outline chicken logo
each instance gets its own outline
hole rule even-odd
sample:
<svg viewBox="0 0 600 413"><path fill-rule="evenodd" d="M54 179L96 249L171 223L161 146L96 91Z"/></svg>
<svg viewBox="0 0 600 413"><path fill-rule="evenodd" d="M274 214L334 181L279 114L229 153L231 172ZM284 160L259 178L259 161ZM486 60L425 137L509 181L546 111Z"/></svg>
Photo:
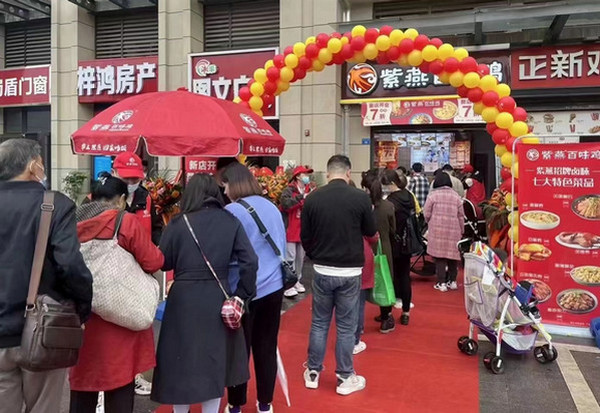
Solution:
<svg viewBox="0 0 600 413"><path fill-rule="evenodd" d="M354 94L361 95L366 95L372 92L376 88L378 81L378 76L376 70L371 65L364 63L355 65L351 68L347 76L347 84L349 88Z"/></svg>
<svg viewBox="0 0 600 413"><path fill-rule="evenodd" d="M132 117L134 113L132 110L127 110L117 113L112 119L112 123L115 124L120 124L126 121Z"/></svg>
<svg viewBox="0 0 600 413"><path fill-rule="evenodd" d="M259 125L257 123L251 116L244 114L240 114L240 118L248 125L255 128Z"/></svg>
<svg viewBox="0 0 600 413"><path fill-rule="evenodd" d="M534 149L529 149L527 152L526 156L529 161L536 161L539 159L540 155L538 150Z"/></svg>

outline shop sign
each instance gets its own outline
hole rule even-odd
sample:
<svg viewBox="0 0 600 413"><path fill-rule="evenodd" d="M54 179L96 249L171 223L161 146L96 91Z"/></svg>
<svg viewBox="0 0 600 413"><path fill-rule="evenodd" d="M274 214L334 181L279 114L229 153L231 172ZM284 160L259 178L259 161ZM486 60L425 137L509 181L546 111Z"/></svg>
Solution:
<svg viewBox="0 0 600 413"><path fill-rule="evenodd" d="M528 125L533 128L533 132L540 135L551 135L555 136L566 135L600 135L600 111L565 111L561 112L537 112L529 113L529 117L527 121Z"/></svg>
<svg viewBox="0 0 600 413"><path fill-rule="evenodd" d="M239 90L246 85L253 77L254 70L259 67L263 67L265 62L273 58L277 52L278 48L268 48L266 49L255 49L234 51L192 54L188 56L188 89L194 93L216 97L220 99L232 100L239 95ZM274 103L263 109L264 119L278 119L278 98Z"/></svg>
<svg viewBox="0 0 600 413"><path fill-rule="evenodd" d="M511 55L512 79L511 88L516 89L540 89L553 88L596 87L600 86L600 43L591 45L567 46L557 46L513 51Z"/></svg>
<svg viewBox="0 0 600 413"><path fill-rule="evenodd" d="M474 113L473 103L466 99L459 99L404 100L400 101L367 102L363 103L361 112L364 126L401 125L453 124L461 124L484 123L483 119L478 115Z"/></svg>
<svg viewBox="0 0 600 413"><path fill-rule="evenodd" d="M34 66L12 69L0 70L0 107L15 106L44 105L50 104L50 65L44 66Z"/></svg>
<svg viewBox="0 0 600 413"><path fill-rule="evenodd" d="M116 102L134 95L158 91L158 56L142 57L80 61L77 73L77 91L80 103Z"/></svg>
<svg viewBox="0 0 600 413"><path fill-rule="evenodd" d="M519 228L519 249L516 254L518 281L527 280L533 283L540 310L545 322L576 327L588 327L591 319L600 316L598 300L600 290L600 143L580 143L574 144L519 145L519 190L518 194Z"/></svg>
<svg viewBox="0 0 600 413"><path fill-rule="evenodd" d="M217 165L217 158L209 157L185 157L185 164L186 184L190 180L193 175L203 173L208 174L212 174L216 173Z"/></svg>
<svg viewBox="0 0 600 413"><path fill-rule="evenodd" d="M442 83L437 76L427 73L423 73L419 68L398 66L397 64L388 64L384 65L368 62L367 63L351 64L344 65L342 99L378 98L408 96L455 95L457 90L451 86ZM509 60L508 55L500 56L492 56L487 54L482 56L474 55L478 61L488 65L491 73L501 82L508 83L509 67Z"/></svg>

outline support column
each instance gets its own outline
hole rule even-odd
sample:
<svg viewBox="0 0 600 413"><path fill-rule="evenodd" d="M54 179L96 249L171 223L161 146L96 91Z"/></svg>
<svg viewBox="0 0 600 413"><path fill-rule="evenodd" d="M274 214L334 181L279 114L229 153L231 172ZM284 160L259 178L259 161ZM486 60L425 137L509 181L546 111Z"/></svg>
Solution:
<svg viewBox="0 0 600 413"><path fill-rule="evenodd" d="M0 25L0 69L3 69L5 65L5 27L4 25ZM0 134L4 134L4 110L0 110Z"/></svg>
<svg viewBox="0 0 600 413"><path fill-rule="evenodd" d="M71 2L62 1L53 3L51 14L51 150L52 188L58 189L62 188L62 180L70 171L79 170L86 172L90 171L91 160L90 156L77 156L72 154L70 142L70 135L86 122L92 118L93 112L93 105L79 105L77 91L77 75L78 61L95 59L95 21L94 16Z"/></svg>
<svg viewBox="0 0 600 413"><path fill-rule="evenodd" d="M176 90L181 87L187 87L188 81L188 54L204 51L204 28L203 7L198 0L171 0L158 2L159 36L159 91ZM180 158L170 157L159 158L159 170L167 169L174 175L180 168Z"/></svg>

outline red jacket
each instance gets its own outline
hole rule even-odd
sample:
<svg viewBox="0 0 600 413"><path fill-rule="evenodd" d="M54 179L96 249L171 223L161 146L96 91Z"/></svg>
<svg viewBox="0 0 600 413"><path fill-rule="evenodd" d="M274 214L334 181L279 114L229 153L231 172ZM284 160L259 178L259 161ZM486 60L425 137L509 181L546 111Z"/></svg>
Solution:
<svg viewBox="0 0 600 413"><path fill-rule="evenodd" d="M363 237L363 242L365 258L365 263L363 267L362 274L362 283L361 288L362 290L374 288L374 262L373 245L376 245L379 240L379 232L375 236L371 237Z"/></svg>
<svg viewBox="0 0 600 413"><path fill-rule="evenodd" d="M300 243L301 223L301 215L305 200L305 194L309 193L311 189L309 185L305 185L304 193L300 193L296 181L292 181L282 193L280 201L282 210L287 214L287 230L286 234L287 242L294 243Z"/></svg>
<svg viewBox="0 0 600 413"><path fill-rule="evenodd" d="M152 328L138 332L132 331L108 322L93 313L85 326L83 346L80 351L78 364L72 368L69 375L71 390L80 391L105 391L121 387L133 381L136 374L149 370L155 366L155 348ZM154 273L162 267L164 260L163 254L152 242L145 228L133 214L124 215L118 238L119 245L133 255L146 273ZM93 218L79 223L77 227L79 239L81 243L94 239L110 239L114 233L117 210L109 210Z"/></svg>

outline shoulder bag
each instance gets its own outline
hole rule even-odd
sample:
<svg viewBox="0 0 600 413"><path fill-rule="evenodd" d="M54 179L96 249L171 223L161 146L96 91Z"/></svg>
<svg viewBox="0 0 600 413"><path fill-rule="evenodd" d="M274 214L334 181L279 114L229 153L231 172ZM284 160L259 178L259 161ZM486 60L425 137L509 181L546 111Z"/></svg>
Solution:
<svg viewBox="0 0 600 413"><path fill-rule="evenodd" d="M291 264L284 259L281 252L277 246L254 208L242 199L241 199L236 202L241 204L248 212L252 217L257 225L262 235L273 250L275 254L279 259L281 263L284 291L291 288L300 280L295 270Z"/></svg>
<svg viewBox="0 0 600 413"><path fill-rule="evenodd" d="M187 215L183 214L183 218L190 233L204 260L224 295L225 299L221 309L221 316L224 323L227 327L233 330L239 329L241 326L241 322L244 311L244 303L242 299L236 296L230 296L225 289L212 265L206 256L196 235L188 219Z"/></svg>
<svg viewBox="0 0 600 413"><path fill-rule="evenodd" d="M83 340L83 329L73 301L65 301L59 302L46 295L38 295L38 291L49 238L51 222L54 209L54 192L47 191L44 195L39 226L31 271L29 289L26 304L24 328L22 334L18 363L22 368L32 371L43 371L71 367L77 363L79 351Z"/></svg>

